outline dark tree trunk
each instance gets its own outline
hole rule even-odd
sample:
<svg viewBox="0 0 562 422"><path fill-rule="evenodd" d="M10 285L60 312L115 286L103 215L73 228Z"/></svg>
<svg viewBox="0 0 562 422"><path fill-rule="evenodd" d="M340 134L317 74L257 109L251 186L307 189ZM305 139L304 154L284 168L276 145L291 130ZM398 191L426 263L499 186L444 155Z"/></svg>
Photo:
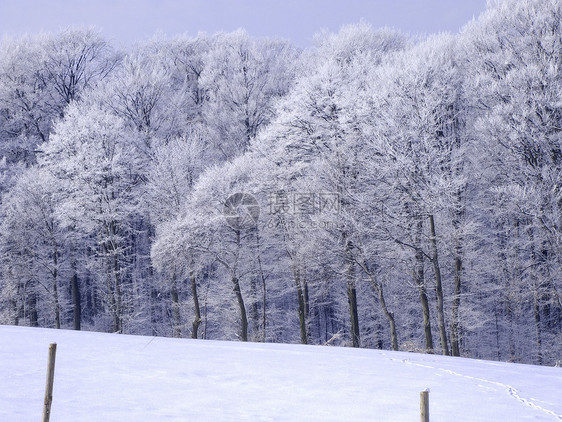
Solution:
<svg viewBox="0 0 562 422"><path fill-rule="evenodd" d="M346 240L345 245L345 251L347 270L347 293L350 317L352 347L360 347L360 332L357 300L356 287L355 262L352 253L353 244L350 240Z"/></svg>
<svg viewBox="0 0 562 422"><path fill-rule="evenodd" d="M463 238L461 234L461 222L464 216L463 193L463 189L458 189L456 196L456 210L454 211L453 226L457 237L456 242L454 260L454 291L452 304L451 321L451 356L460 356L461 333L460 316L459 312L460 310L463 276L463 263L462 259L463 253ZM458 168L457 174L462 174L462 168Z"/></svg>
<svg viewBox="0 0 562 422"><path fill-rule="evenodd" d="M260 284L261 290L261 299L260 297L262 315L261 313L261 332L260 336L259 341L266 342L267 322L267 293L266 278L264 275L263 268L261 260L261 244L259 230L256 226L256 237L255 235L256 243L257 269L256 281ZM256 296L256 303L258 303L258 300Z"/></svg>
<svg viewBox="0 0 562 422"><path fill-rule="evenodd" d="M108 287L109 303L113 318L112 329L113 333L123 333L123 302L121 280L121 268L118 253L118 248L116 241L118 230L116 222L109 222L106 227L106 234L109 238L103 244L103 249L104 257L107 263L107 275L106 273Z"/></svg>
<svg viewBox="0 0 562 422"><path fill-rule="evenodd" d="M38 322L37 301L37 296L35 292L32 292L29 297L29 301L28 304L29 308L29 312L30 326L33 327L38 327Z"/></svg>
<svg viewBox="0 0 562 422"><path fill-rule="evenodd" d="M19 324L20 312L19 314L18 304L16 300L11 299L9 302L9 304L12 310L13 316L13 325L18 326Z"/></svg>
<svg viewBox="0 0 562 422"><path fill-rule="evenodd" d="M375 290L378 296L379 301L384 314L389 324L391 339L392 350L398 351L398 343L394 313L389 310L385 300L384 292L382 284L377 280L375 275L371 269L365 260L360 266L368 277L374 290Z"/></svg>
<svg viewBox="0 0 562 422"><path fill-rule="evenodd" d="M216 258L230 273L231 280L240 314L240 329L239 338L243 341L248 341L248 319L244 299L241 290L239 279L237 275L237 269L240 251L241 249L241 236L240 229L235 229L234 232L235 236L236 252L233 261L229 263L229 262L225 260L218 254Z"/></svg>
<svg viewBox="0 0 562 422"><path fill-rule="evenodd" d="M81 311L82 311L80 290L78 276L76 268L76 262L73 256L72 261L72 265L71 290L73 309L73 330L81 330Z"/></svg>
<svg viewBox="0 0 562 422"><path fill-rule="evenodd" d="M535 238L533 229L531 227L528 231L531 247L531 262L536 265L531 269L531 277L533 289L533 312L535 329L537 350L536 361L538 365L542 365L543 360L542 353L541 317L540 312L539 295L540 297L540 285L539 278L536 267L540 262L539 258L536 252L535 246Z"/></svg>
<svg viewBox="0 0 562 422"><path fill-rule="evenodd" d="M119 271L119 265L117 257L115 254L115 251L112 251L111 257L112 267L112 271L111 278L113 283L114 291L114 301L115 307L114 311L113 332L118 333L123 333L123 317L122 300L121 283Z"/></svg>
<svg viewBox="0 0 562 422"><path fill-rule="evenodd" d="M443 355L450 355L449 351L444 314L444 303L441 273L438 258L438 252L434 216L429 214L430 241L431 247L431 261L433 265L436 283L437 313L441 346Z"/></svg>
<svg viewBox="0 0 562 422"><path fill-rule="evenodd" d="M423 314L423 322L425 341L425 348L427 352L433 353L433 341L431 328L430 311L425 282L424 267L424 254L421 245L421 239L423 228L423 223L421 219L417 222L416 233L415 265L413 277L418 290Z"/></svg>
<svg viewBox="0 0 562 422"><path fill-rule="evenodd" d="M352 338L352 347L360 347L360 334L359 323L357 302L356 287L348 285L348 289L347 291L350 313L351 324Z"/></svg>
<svg viewBox="0 0 562 422"><path fill-rule="evenodd" d="M240 339L243 341L248 341L248 322L246 310L244 300L241 291L239 281L237 277L232 277L232 281L234 286L234 293L235 293L240 312L241 321L240 334Z"/></svg>
<svg viewBox="0 0 562 422"><path fill-rule="evenodd" d="M392 350L398 351L398 343L396 330L396 326L394 317L394 313L389 311L385 301L382 285L379 283L377 283L377 290L380 303L384 313L389 323L390 328L391 342L392 346Z"/></svg>
<svg viewBox="0 0 562 422"><path fill-rule="evenodd" d="M461 283L462 262L460 252L457 247L457 252L455 258L454 294L452 306L451 337L451 352L452 356L460 356L460 322L459 311L460 305Z"/></svg>
<svg viewBox="0 0 562 422"><path fill-rule="evenodd" d="M307 327L306 301L301 282L300 272L300 268L294 268L294 276L295 286L297 291L298 305L298 309L300 332L301 344L308 344Z"/></svg>
<svg viewBox="0 0 562 422"><path fill-rule="evenodd" d="M53 252L53 266L54 266L52 274L53 278L52 283L53 281L53 296L55 308L55 327L60 330L61 326L61 311L59 298L58 285L58 251L55 249Z"/></svg>
<svg viewBox="0 0 562 422"><path fill-rule="evenodd" d="M194 304L194 310L195 316L192 325L192 338L197 340L198 336L198 330L202 320L201 317L201 313L198 294L197 287L197 280L192 270L190 273L190 277L192 296Z"/></svg>
<svg viewBox="0 0 562 422"><path fill-rule="evenodd" d="M250 281L250 300L249 311L250 319L252 326L252 340L256 342L259 331L260 320L259 315L259 302L258 297L257 278L258 278L257 274L252 274Z"/></svg>
<svg viewBox="0 0 562 422"><path fill-rule="evenodd" d="M175 273L172 276L170 292L172 303L172 310L173 322L172 333L173 337L178 338L182 336L181 329L181 316L179 299L179 295L177 287L177 281Z"/></svg>
<svg viewBox="0 0 562 422"><path fill-rule="evenodd" d="M543 362L542 351L542 340L541 331L540 310L537 292L535 292L533 302L534 318L536 335L537 351L537 364L541 366Z"/></svg>

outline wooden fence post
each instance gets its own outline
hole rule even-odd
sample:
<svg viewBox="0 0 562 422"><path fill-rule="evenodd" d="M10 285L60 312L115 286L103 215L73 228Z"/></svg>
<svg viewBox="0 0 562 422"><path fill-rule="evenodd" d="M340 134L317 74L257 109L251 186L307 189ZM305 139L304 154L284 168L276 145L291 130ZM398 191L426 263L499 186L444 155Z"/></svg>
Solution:
<svg viewBox="0 0 562 422"><path fill-rule="evenodd" d="M421 422L429 422L429 389L426 389L420 393L420 406Z"/></svg>
<svg viewBox="0 0 562 422"><path fill-rule="evenodd" d="M49 422L51 411L51 406L53 398L54 373L55 369L55 363L57 343L52 343L49 347L48 365L46 383L46 388L45 393L43 413L42 422Z"/></svg>

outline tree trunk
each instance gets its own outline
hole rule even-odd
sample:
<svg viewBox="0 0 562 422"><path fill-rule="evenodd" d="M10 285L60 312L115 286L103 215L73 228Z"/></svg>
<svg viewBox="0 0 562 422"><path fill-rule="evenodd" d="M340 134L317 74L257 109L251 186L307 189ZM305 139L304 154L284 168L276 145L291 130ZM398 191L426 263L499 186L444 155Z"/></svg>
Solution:
<svg viewBox="0 0 562 422"><path fill-rule="evenodd" d="M266 343L267 335L267 287L265 281L265 279L262 274L261 281L262 279L262 341Z"/></svg>
<svg viewBox="0 0 562 422"><path fill-rule="evenodd" d="M239 336L242 341L248 341L248 319L245 304L241 290L239 279L237 275L237 270L239 255L241 247L241 236L240 229L235 229L236 248L236 252L232 263L223 260L221 256L217 254L216 258L230 273L231 280L233 284L233 291L234 291L240 313L240 331Z"/></svg>
<svg viewBox="0 0 562 422"><path fill-rule="evenodd" d="M179 296L177 288L177 283L175 271L172 276L170 292L172 303L172 314L173 318L172 327L172 333L173 337L177 338L181 338L181 316L180 309Z"/></svg>
<svg viewBox="0 0 562 422"><path fill-rule="evenodd" d="M377 290L380 303L384 313L389 323L390 329L391 338L392 350L398 351L398 343L396 330L396 326L394 317L394 313L389 311L385 301L382 284L377 283Z"/></svg>
<svg viewBox="0 0 562 422"><path fill-rule="evenodd" d="M535 328L536 332L537 354L537 364L541 366L543 362L542 355L542 341L541 332L540 315L540 311L538 299L538 294L535 290L534 295L533 304L534 316Z"/></svg>
<svg viewBox="0 0 562 422"><path fill-rule="evenodd" d="M451 352L452 356L460 356L460 324L459 311L460 305L461 283L462 262L460 254L460 247L457 247L457 252L455 258L454 294L452 306L451 337Z"/></svg>
<svg viewBox="0 0 562 422"><path fill-rule="evenodd" d="M438 253L436 235L434 217L433 215L429 215L430 239L432 254L431 260L433 265L436 283L437 312L441 346L443 355L450 355L448 345L444 315L444 304L442 282L440 268L438 258Z"/></svg>
<svg viewBox="0 0 562 422"><path fill-rule="evenodd" d="M241 289L237 275L237 271L238 259L241 246L241 236L240 229L235 230L236 238L236 245L237 249L236 256L232 269L232 276L233 288L237 301L240 312L241 323L240 332L240 339L243 341L248 341L248 321L246 309Z"/></svg>
<svg viewBox="0 0 562 422"><path fill-rule="evenodd" d="M302 284L303 284L304 303L305 307L304 306L306 318L306 329L307 337L310 338L310 310L309 291L308 284L306 280L304 280Z"/></svg>
<svg viewBox="0 0 562 422"><path fill-rule="evenodd" d="M464 213L463 194L466 187L457 190L455 197L456 198L454 210L453 225L456 237L455 253L454 258L455 262L454 267L454 292L452 304L451 321L451 356L460 356L461 335L460 314L461 297L463 277L463 264L462 260L463 252L463 239L461 233L461 222L464 217ZM461 175L463 172L462 166L457 168L456 175ZM460 145L460 142L457 138L457 144ZM497 321L497 312L496 319Z"/></svg>
<svg viewBox="0 0 562 422"><path fill-rule="evenodd" d="M288 243L288 229L285 221L282 217L280 221L282 223L286 253L292 264L293 278L295 285L297 296L298 310L300 334L301 344L309 344L309 328L308 323L309 313L308 290L307 283L302 281L300 263L291 250Z"/></svg>
<svg viewBox="0 0 562 422"><path fill-rule="evenodd" d="M390 312L386 304L382 285L374 279L374 275L371 275L371 280L376 291L384 314L388 321L390 328L391 342L392 346L392 350L397 351L399 350L397 337L395 320L393 312Z"/></svg>
<svg viewBox="0 0 562 422"><path fill-rule="evenodd" d="M29 297L29 312L30 326L33 327L38 327L38 322L37 301L37 296L36 292L32 292Z"/></svg>
<svg viewBox="0 0 562 422"><path fill-rule="evenodd" d="M347 291L350 313L351 324L352 340L352 347L360 347L360 334L358 314L357 300L356 289L355 285L348 285Z"/></svg>
<svg viewBox="0 0 562 422"><path fill-rule="evenodd" d="M429 303L426 290L424 271L424 254L421 248L421 236L423 227L423 223L420 219L417 225L416 242L417 246L415 252L415 257L414 280L419 292L419 294L423 315L423 321L426 351L433 352L433 343L431 327L430 312Z"/></svg>
<svg viewBox="0 0 562 422"><path fill-rule="evenodd" d="M542 365L542 347L541 324L539 297L540 293L540 285L536 267L540 263L535 248L535 238L533 229L529 227L528 232L530 241L531 255L531 262L533 263L533 267L531 270L530 277L532 282L533 294L533 311L537 349L537 353L536 360L538 365Z"/></svg>
<svg viewBox="0 0 562 422"><path fill-rule="evenodd" d="M252 340L256 342L259 331L260 320L259 315L259 305L257 283L257 274L252 274L250 281L250 301L249 310L250 320L252 324Z"/></svg>
<svg viewBox="0 0 562 422"><path fill-rule="evenodd" d="M19 323L20 313L19 314L18 304L16 300L14 299L10 299L9 301L9 305L12 310L13 320L13 325L18 327Z"/></svg>
<svg viewBox="0 0 562 422"><path fill-rule="evenodd" d="M362 261L364 262L359 264L363 271L368 276L370 281L373 288L377 293L380 304L384 314L389 324L390 328L391 342L392 346L392 350L398 351L398 343L394 313L389 310L386 303L382 284L376 279L375 275L368 265L366 261Z"/></svg>
<svg viewBox="0 0 562 422"><path fill-rule="evenodd" d="M107 267L107 275L106 273L107 280L109 305L112 315L112 332L117 333L122 333L121 296L121 292L119 276L119 266L114 245L110 242L105 242L103 245Z"/></svg>
<svg viewBox="0 0 562 422"><path fill-rule="evenodd" d="M267 293L266 278L264 275L263 268L261 260L261 243L259 234L259 230L256 226L256 250L258 269L258 273L259 281L261 285L261 305L262 309L261 322L261 334L260 341L264 342L266 341L267 321Z"/></svg>
<svg viewBox="0 0 562 422"><path fill-rule="evenodd" d="M296 287L298 300L298 310L300 331L301 343L304 344L308 344L307 327L306 321L307 317L306 310L306 303L302 285L301 286L300 269L295 267L293 271L294 275L295 287Z"/></svg>
<svg viewBox="0 0 562 422"><path fill-rule="evenodd" d="M74 256L72 256L72 261L71 266L72 270L71 285L71 290L73 309L73 330L81 330L81 300L76 263Z"/></svg>
<svg viewBox="0 0 562 422"><path fill-rule="evenodd" d="M201 317L201 313L198 294L197 287L197 283L196 278L193 272L194 271L190 271L190 277L192 296L194 304L194 308L195 316L192 325L192 338L197 340L198 336L198 330L202 320Z"/></svg>
<svg viewBox="0 0 562 422"><path fill-rule="evenodd" d="M120 280L119 267L118 259L117 258L116 253L113 249L111 256L112 265L113 269L112 279L114 283L115 307L114 318L113 331L116 333L123 333L123 320L122 299L121 284Z"/></svg>
<svg viewBox="0 0 562 422"><path fill-rule="evenodd" d="M53 296L55 307L55 327L60 330L61 326L61 310L59 298L58 287L58 252L55 247L55 249L53 252L53 266L54 266L52 274L53 278Z"/></svg>
<svg viewBox="0 0 562 422"><path fill-rule="evenodd" d="M237 277L233 276L232 281L234 286L234 290L239 308L240 312L241 320L240 337L242 341L248 341L248 322L245 305L241 291L239 281Z"/></svg>
<svg viewBox="0 0 562 422"><path fill-rule="evenodd" d="M356 290L355 263L352 253L353 244L350 240L346 240L345 245L345 251L347 270L347 293L350 316L351 331L352 347L360 347L360 333L357 300Z"/></svg>
<svg viewBox="0 0 562 422"><path fill-rule="evenodd" d="M383 332L383 326L379 320L376 316L376 314L373 314L373 321L375 325L375 332L374 336L375 340L375 348L379 350L380 350L384 349Z"/></svg>

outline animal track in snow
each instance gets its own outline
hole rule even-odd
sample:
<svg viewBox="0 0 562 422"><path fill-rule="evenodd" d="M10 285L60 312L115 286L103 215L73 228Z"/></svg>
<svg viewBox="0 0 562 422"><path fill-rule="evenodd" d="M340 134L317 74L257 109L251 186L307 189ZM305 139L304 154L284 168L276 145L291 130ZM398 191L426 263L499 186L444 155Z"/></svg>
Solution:
<svg viewBox="0 0 562 422"><path fill-rule="evenodd" d="M532 399L527 399L521 396L517 390L517 389L510 385L495 381L491 381L486 379L462 374L452 370L435 367L428 365L412 362L406 359L401 359L389 358L390 360L399 361L409 365L432 369L456 376L484 383L486 383L501 387L507 391L510 396L524 405L528 406L554 417L560 421L562 421L562 416L553 411L533 403Z"/></svg>

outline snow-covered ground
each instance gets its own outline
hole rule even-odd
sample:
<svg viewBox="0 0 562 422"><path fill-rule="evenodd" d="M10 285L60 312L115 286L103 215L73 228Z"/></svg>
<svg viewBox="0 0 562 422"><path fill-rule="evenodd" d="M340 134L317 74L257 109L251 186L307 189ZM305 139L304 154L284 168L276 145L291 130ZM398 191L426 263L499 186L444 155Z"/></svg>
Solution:
<svg viewBox="0 0 562 422"><path fill-rule="evenodd" d="M327 421L419 421L419 391L430 388L430 421L562 421L562 368L542 367L408 353L329 347L225 342L160 338L0 326L0 421L12 422L41 420L49 342L57 342L57 357L51 421Z"/></svg>

